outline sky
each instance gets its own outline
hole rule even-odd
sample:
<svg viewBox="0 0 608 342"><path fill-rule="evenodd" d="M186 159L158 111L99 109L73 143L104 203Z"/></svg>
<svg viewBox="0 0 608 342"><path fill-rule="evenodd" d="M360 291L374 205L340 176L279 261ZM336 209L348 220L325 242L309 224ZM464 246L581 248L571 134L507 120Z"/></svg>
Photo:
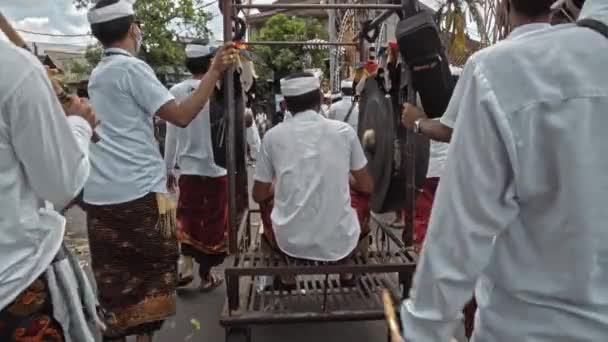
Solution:
<svg viewBox="0 0 608 342"><path fill-rule="evenodd" d="M86 16L86 10L77 10L73 4L72 0L0 0L0 10L13 24L16 29L58 35L79 35L86 34L90 31ZM89 36L67 37L56 37L31 34L20 32L26 41L44 43L52 43L71 44L85 46L94 42L93 38ZM215 16L211 24L211 30L217 39L222 37L222 21L217 3L207 7ZM254 0L254 3L271 3L273 0ZM425 3L435 2L438 0L424 0ZM213 0L203 0L208 3Z"/></svg>
<svg viewBox="0 0 608 342"><path fill-rule="evenodd" d="M76 35L87 34L90 30L86 17L86 10L77 10L73 4L72 0L0 0L0 10L12 23L16 29L34 32L62 35ZM85 46L94 42L93 38L88 36L72 37L54 37L50 36L36 35L20 32L20 33L26 41L33 41L43 43L51 43L72 44ZM211 29L217 38L221 38L222 34L222 21L217 4L213 4L207 8L212 14L216 15L211 24ZM272 0L257 0L253 3L267 3L272 2ZM213 0L203 0L208 3Z"/></svg>

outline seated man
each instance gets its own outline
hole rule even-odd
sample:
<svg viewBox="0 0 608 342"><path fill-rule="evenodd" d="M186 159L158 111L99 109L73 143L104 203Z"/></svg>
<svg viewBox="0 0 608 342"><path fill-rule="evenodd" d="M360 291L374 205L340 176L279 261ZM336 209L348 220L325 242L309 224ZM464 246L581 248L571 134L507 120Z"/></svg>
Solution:
<svg viewBox="0 0 608 342"><path fill-rule="evenodd" d="M322 98L319 81L312 73L299 73L282 80L281 87L287 106L293 117L267 132L262 142L256 166L253 199L261 205L264 224L264 243L276 250L295 258L322 261L340 261L350 256L355 250L360 241L364 241L369 231L369 214L368 197L372 190L372 180L366 169L367 161L356 133L347 123L327 119L319 115Z"/></svg>

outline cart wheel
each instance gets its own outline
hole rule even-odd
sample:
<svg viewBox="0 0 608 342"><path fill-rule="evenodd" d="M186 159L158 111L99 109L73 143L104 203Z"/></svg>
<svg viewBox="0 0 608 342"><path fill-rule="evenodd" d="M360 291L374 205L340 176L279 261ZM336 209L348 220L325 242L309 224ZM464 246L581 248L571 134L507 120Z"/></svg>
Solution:
<svg viewBox="0 0 608 342"><path fill-rule="evenodd" d="M252 340L251 333L251 329L247 328L227 328L226 331L226 337L225 341L228 342L251 342Z"/></svg>

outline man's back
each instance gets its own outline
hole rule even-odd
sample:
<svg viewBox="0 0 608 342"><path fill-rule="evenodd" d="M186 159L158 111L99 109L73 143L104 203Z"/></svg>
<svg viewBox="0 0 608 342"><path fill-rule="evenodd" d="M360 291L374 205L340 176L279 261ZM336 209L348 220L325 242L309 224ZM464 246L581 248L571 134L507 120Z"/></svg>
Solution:
<svg viewBox="0 0 608 342"><path fill-rule="evenodd" d="M481 341L515 341L526 335L526 341L605 341L608 324L608 294L605 290L608 279L608 211L605 207L608 202L608 157L608 140L604 137L608 124L608 69L605 64L608 59L608 39L588 29L566 25L531 34L524 39L507 41L474 57L475 80L470 87L485 87L489 90L479 101L488 105L504 148L510 182L504 190L497 181L496 192L504 197L507 209L495 213L496 223L503 222L508 225L496 237L491 258L478 286L477 297L480 309L481 324L476 327L476 338ZM448 174L446 182L458 182ZM468 123L457 121L456 129ZM440 203L441 207L452 207L446 203ZM455 144L464 143L456 137ZM442 201L448 200L448 196L441 196ZM450 208L444 214L453 214Z"/></svg>
<svg viewBox="0 0 608 342"><path fill-rule="evenodd" d="M274 203L272 219L278 245L286 253L295 257L317 260L336 261L348 256L356 246L360 235L360 229L355 211L351 207L349 185L349 171L362 169L367 164L360 146L354 130L345 123L326 119L313 111L305 111L298 114L267 132L263 141L256 168L256 181L271 182L272 175L276 176Z"/></svg>
<svg viewBox="0 0 608 342"><path fill-rule="evenodd" d="M175 164L176 160L180 168L180 174L205 176L210 177L217 177L226 175L226 170L215 164L214 155L211 138L211 130L209 106L208 103L196 118L186 128L180 128L172 124L168 123L167 143L168 149L165 154L165 160L173 165L167 165L168 168L172 168ZM193 93L199 86L201 81L194 79L188 79L172 87L170 91L175 97L176 101L181 102Z"/></svg>
<svg viewBox="0 0 608 342"><path fill-rule="evenodd" d="M330 111L329 118L347 123L357 131L358 125L359 109L357 103L353 104L354 99L348 96L344 96L343 99L335 103L331 106ZM352 108L350 115L346 121L349 112Z"/></svg>
<svg viewBox="0 0 608 342"><path fill-rule="evenodd" d="M84 202L97 205L123 203L139 198L150 192L164 193L166 180L164 162L155 140L153 118L158 109L173 98L156 77L152 69L144 62L132 56L123 49L106 49L106 55L92 72L89 85L90 100L100 122L99 131L101 141L91 147L91 174L84 191Z"/></svg>

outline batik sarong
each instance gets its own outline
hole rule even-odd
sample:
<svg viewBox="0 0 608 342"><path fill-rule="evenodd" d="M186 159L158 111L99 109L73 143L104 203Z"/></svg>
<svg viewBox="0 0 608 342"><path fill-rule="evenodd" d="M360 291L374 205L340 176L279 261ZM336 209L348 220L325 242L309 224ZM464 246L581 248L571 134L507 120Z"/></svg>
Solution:
<svg viewBox="0 0 608 342"><path fill-rule="evenodd" d="M151 193L139 199L125 203L99 206L87 205L89 238L91 250L92 265L98 289L99 300L104 312L104 320L107 326L104 336L108 338L118 338L131 335L148 334L160 329L163 320L176 314L176 295L178 248L175 236L175 213L164 195Z"/></svg>
<svg viewBox="0 0 608 342"><path fill-rule="evenodd" d="M12 303L0 311L0 341L5 342L64 342L65 340L61 326L53 317L53 310L51 296L47 284L43 275L38 279L18 296Z"/></svg>
<svg viewBox="0 0 608 342"><path fill-rule="evenodd" d="M221 263L227 252L227 177L209 177L189 175L182 175L179 179L179 185L180 193L177 211L177 237L182 246L182 254L194 257L198 263L208 268Z"/></svg>

